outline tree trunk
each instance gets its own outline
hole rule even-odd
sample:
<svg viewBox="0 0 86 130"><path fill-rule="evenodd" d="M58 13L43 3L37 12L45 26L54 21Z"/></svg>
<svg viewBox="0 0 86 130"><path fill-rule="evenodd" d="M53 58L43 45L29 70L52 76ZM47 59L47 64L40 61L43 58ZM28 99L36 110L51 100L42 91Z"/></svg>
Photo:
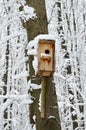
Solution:
<svg viewBox="0 0 86 130"><path fill-rule="evenodd" d="M45 115L46 113L45 118L42 119L41 116L39 108L39 99L41 90L39 89L33 89L31 92L32 97L36 98L35 99L34 101L33 99L33 102L30 107L30 121L32 125L32 126L36 123L36 130L61 130L60 123L59 115L58 111L57 96L56 98L55 84L52 82L53 78L51 77L47 77L46 80L46 100L45 105L46 103ZM28 35L28 39L29 41L33 39L35 39L33 38L39 34L47 34L48 32L47 25L47 21L45 5L45 1L43 0L26 0L28 5L33 7L35 10L37 17L35 20L31 20L28 22L26 24L27 31ZM31 79L31 82L36 84L40 84L41 82L41 81L40 77L34 77L34 71L32 65L33 56L30 56L29 59L30 72L30 76L29 79ZM33 116L36 115L36 122L33 120Z"/></svg>

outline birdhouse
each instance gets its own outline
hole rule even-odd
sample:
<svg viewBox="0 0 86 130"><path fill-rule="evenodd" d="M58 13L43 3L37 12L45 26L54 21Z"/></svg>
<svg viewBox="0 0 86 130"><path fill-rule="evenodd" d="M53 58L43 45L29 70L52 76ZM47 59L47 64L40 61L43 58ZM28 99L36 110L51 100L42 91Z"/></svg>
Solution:
<svg viewBox="0 0 86 130"><path fill-rule="evenodd" d="M55 70L55 41L54 40L50 40L42 39L44 40L39 40L38 47L38 73L36 73L40 76L52 76Z"/></svg>

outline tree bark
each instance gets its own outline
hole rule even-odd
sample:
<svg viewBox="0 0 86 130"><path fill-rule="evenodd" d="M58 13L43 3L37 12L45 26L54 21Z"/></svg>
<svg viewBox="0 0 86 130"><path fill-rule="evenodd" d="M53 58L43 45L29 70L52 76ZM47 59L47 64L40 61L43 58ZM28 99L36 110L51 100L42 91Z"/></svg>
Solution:
<svg viewBox="0 0 86 130"><path fill-rule="evenodd" d="M41 89L33 89L31 92L32 97L34 97L33 102L30 107L30 121L32 125L32 126L36 123L36 130L61 130L59 115L58 109L57 98L55 88L55 84L51 81L53 81L53 78L51 77L47 77L46 80L46 100L45 105L46 103L45 112L45 118L41 118L41 116L39 108L39 100ZM48 33L47 22L46 12L45 5L45 1L43 0L26 0L27 4L35 9L35 10L37 17L35 20L30 20L30 21L26 23L26 27L28 35L28 39L29 41L33 39L34 39L34 37L40 34L46 34ZM31 79L31 82L36 84L40 84L41 82L41 78L39 77L34 77L34 71L32 66L33 56L30 56L29 59L30 72L30 76L29 79ZM33 116L36 115L36 122L33 120Z"/></svg>

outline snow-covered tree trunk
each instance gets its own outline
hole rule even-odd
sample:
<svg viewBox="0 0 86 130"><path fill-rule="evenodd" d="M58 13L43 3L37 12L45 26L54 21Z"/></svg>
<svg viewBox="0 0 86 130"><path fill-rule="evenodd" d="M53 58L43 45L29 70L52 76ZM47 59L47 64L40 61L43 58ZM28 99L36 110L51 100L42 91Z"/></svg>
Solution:
<svg viewBox="0 0 86 130"><path fill-rule="evenodd" d="M86 21L85 10L85 6L86 2L83 0L84 1L72 0L56 0L55 2L54 0L51 4L47 4L47 7L49 11L48 15L49 27L49 32L55 35L56 35L57 39L56 48L56 68L55 79L57 90L57 94L59 99L60 115L62 125L62 129L65 130L71 130L86 129L85 114L85 89L86 85L85 64L86 66L85 59L85 55L86 57L85 50L86 40L85 31ZM46 1L50 2L48 0ZM57 13L57 17L56 15ZM52 14L52 18L51 16Z"/></svg>
<svg viewBox="0 0 86 130"><path fill-rule="evenodd" d="M45 118L43 119L41 119L40 108L39 110L40 97L41 93L40 92L41 89L31 87L31 90L30 90L33 97L36 97L34 98L33 99L33 103L31 104L30 111L30 120L32 124L33 127L35 124L36 123L36 130L40 130L40 129L44 130L48 129L46 130L53 130L51 129L56 130L56 129L60 130L61 129L60 124L58 109L56 93L55 88L55 84L53 82L53 78L51 77L47 77L46 80L46 98L45 96L46 101L45 112L46 110L45 114ZM47 1L43 0L27 0L27 4L28 3L33 7L34 7L37 17L34 21L32 20L26 25L28 34L28 40L34 40L35 36L37 36L39 34L46 34L48 33L46 12L45 3ZM35 76L33 68L31 62L32 64L33 58L33 56L31 56L29 57L30 71L30 76L29 78L31 79L31 83L35 84L34 85L34 86L38 86L41 82L41 79L43 78ZM34 49L36 45L35 45L31 47L33 48L31 49ZM34 120L34 115L36 118L36 122ZM31 44L31 43L32 42L28 43Z"/></svg>
<svg viewBox="0 0 86 130"><path fill-rule="evenodd" d="M29 113L28 104L31 102L28 94L28 90L29 86L28 87L27 77L29 73L26 67L26 62L28 58L25 55L25 51L27 44L27 33L23 26L23 22L36 15L32 14L34 10L30 7L26 6L26 4L24 0L23 1L7 0L1 0L0 3L0 48L0 57L1 61L0 64L1 68L0 77L0 120L0 130L18 130L22 129L26 130L26 129L30 130L29 119ZM21 9L22 7L22 11Z"/></svg>

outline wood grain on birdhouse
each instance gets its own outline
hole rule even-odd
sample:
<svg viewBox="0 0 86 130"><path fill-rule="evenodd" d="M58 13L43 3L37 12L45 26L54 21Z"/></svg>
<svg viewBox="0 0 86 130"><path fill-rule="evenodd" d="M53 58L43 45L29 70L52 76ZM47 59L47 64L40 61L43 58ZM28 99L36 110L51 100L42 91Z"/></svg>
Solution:
<svg viewBox="0 0 86 130"><path fill-rule="evenodd" d="M50 40L42 39L44 40L39 40L38 47L38 75L41 76L52 76L54 71L55 71L55 41L54 40Z"/></svg>

